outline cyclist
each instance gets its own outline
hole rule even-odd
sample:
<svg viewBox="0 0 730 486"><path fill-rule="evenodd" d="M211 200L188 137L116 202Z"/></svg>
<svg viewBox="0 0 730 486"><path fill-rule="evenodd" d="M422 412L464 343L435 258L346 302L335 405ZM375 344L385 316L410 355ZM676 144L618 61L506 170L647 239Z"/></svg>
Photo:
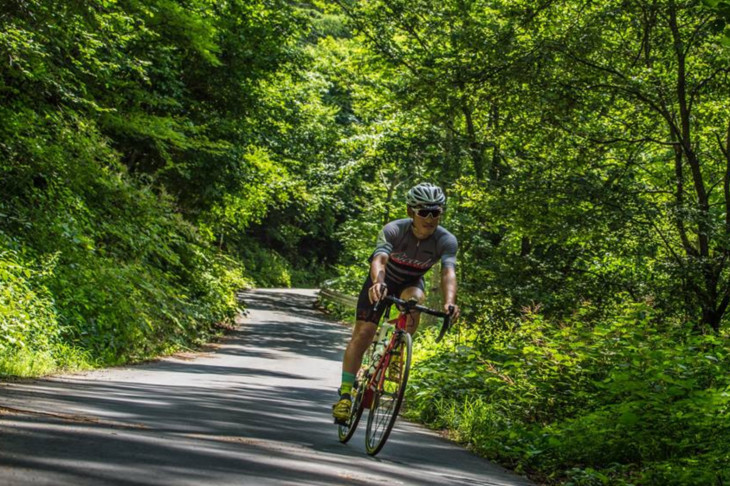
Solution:
<svg viewBox="0 0 730 486"><path fill-rule="evenodd" d="M440 259L441 263L441 284L445 312L449 312L449 307L453 306L452 320L458 318L459 309L455 302L457 286L455 268L458 245L456 237L438 224L444 211L445 197L440 187L427 183L421 183L411 188L406 195L407 210L409 218L396 220L385 225L379 234L375 250L370 258L370 271L358 298L355 327L344 354L342 369L342 381L339 400L333 407L333 415L336 423L346 423L349 417L351 405L351 391L364 354L373 339L385 306L381 306L377 312L373 312L373 304L390 292L404 300L415 299L421 304L425 298L423 274ZM420 315L415 312L408 317L407 330L413 335L418 327Z"/></svg>

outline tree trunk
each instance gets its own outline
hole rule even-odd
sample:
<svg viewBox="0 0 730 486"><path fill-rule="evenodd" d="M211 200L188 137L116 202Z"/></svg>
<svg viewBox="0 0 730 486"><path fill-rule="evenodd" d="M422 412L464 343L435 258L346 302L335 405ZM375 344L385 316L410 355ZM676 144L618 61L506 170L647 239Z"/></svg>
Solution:
<svg viewBox="0 0 730 486"><path fill-rule="evenodd" d="M482 182L484 179L484 149L482 144L477 139L476 131L472 115L472 111L469 107L465 95L462 99L462 109L465 119L467 131L469 153L472 160L477 180Z"/></svg>

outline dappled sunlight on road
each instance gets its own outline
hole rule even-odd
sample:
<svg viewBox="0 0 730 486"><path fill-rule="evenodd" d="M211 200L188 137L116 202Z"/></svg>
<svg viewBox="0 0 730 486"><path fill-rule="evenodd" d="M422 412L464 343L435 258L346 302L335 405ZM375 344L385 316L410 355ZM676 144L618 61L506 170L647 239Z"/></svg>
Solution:
<svg viewBox="0 0 730 486"><path fill-rule="evenodd" d="M0 479L13 477L13 483L88 484L370 484L377 483L439 485L455 484L486 485L527 484L423 429L405 423L399 424L379 459L365 456L362 430L346 445L339 444L330 413L340 375L340 360L350 329L325 319L313 306L313 292L293 294L280 289L245 293L248 315L242 326L209 351L182 355L142 365L0 385Z"/></svg>

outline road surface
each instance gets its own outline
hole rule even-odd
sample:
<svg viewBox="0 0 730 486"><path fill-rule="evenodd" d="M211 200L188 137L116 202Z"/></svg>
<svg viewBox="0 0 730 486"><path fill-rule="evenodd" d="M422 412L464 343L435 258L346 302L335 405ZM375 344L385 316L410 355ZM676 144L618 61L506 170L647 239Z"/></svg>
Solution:
<svg viewBox="0 0 730 486"><path fill-rule="evenodd" d="M0 485L108 485L303 485L387 484L402 485L526 485L531 483L466 451L422 427L399 421L383 451L374 459L365 454L363 425L347 445L339 444L330 415L340 377L340 359L350 329L325 319L313 308L314 290L272 290L247 291L243 296L249 311L239 328L206 352L183 354L150 363L37 380L0 383Z"/></svg>

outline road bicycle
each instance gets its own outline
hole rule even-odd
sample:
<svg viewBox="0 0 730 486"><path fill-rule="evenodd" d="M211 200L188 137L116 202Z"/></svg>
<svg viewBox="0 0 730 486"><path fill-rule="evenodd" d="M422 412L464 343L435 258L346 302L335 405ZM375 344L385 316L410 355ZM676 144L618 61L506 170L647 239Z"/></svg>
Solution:
<svg viewBox="0 0 730 486"><path fill-rule="evenodd" d="M385 444L394 425L402 403L409 374L412 356L412 336L406 331L407 317L411 312L416 311L442 318L443 322L437 341L441 341L451 324L451 314L437 311L421 305L414 300L405 301L392 296L386 296L382 301L388 306L384 314L379 332L357 375L351 394L352 402L349 420L344 424L339 424L338 433L340 442L345 443L353 436L365 409L369 409L366 431L366 452L372 456L378 454ZM390 308L393 303L401 313L395 321L389 321Z"/></svg>

